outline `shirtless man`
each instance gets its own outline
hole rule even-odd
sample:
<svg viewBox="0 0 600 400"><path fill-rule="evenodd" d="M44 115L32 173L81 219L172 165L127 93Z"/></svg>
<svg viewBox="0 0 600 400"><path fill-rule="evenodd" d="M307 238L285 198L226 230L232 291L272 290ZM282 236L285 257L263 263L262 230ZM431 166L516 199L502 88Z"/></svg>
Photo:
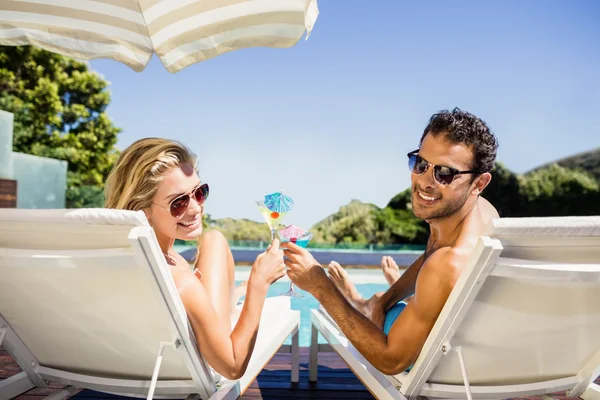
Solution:
<svg viewBox="0 0 600 400"><path fill-rule="evenodd" d="M354 346L375 367L385 374L398 374L413 364L461 273L480 235L489 221L499 216L494 207L480 195L490 181L498 146L496 138L482 120L473 115L458 109L433 114L422 135L419 149L408 154L411 173L412 205L414 214L430 225L430 235L425 252L395 281L389 290L357 304L349 295L345 285L336 284L307 250L292 243L281 244L281 248L286 249L288 276L300 288L309 292L320 302Z"/></svg>

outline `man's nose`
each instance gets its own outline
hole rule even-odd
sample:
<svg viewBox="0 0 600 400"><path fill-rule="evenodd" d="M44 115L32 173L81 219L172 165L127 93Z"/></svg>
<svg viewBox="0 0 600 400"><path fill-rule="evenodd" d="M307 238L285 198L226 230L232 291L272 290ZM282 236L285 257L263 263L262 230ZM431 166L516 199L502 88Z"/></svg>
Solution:
<svg viewBox="0 0 600 400"><path fill-rule="evenodd" d="M438 183L434 176L434 168L431 166L429 166L425 173L421 175L421 181L424 187L427 188L433 187L437 185L438 185Z"/></svg>

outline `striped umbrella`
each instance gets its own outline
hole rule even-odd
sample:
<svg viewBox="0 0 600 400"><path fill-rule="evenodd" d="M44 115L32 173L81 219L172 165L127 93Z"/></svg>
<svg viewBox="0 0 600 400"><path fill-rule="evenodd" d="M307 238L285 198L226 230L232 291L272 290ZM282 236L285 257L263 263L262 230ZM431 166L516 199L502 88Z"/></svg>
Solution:
<svg viewBox="0 0 600 400"><path fill-rule="evenodd" d="M207 60L229 51L252 47L286 48L295 45L304 33L310 34L318 15L317 0L1 0L0 5L0 45L24 45L31 44L50 51L80 59L112 58L129 66L137 71L143 70L155 52L168 71L174 73L194 63Z"/></svg>

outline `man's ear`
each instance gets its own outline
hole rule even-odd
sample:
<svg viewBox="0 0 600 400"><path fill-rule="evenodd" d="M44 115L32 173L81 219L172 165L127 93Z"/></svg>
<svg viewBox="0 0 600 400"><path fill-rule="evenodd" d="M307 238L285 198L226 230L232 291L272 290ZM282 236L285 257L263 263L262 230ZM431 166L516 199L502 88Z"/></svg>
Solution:
<svg viewBox="0 0 600 400"><path fill-rule="evenodd" d="M490 182L492 178L491 174L488 172L482 174L475 179L474 186L471 193L475 195L479 196L488 185Z"/></svg>

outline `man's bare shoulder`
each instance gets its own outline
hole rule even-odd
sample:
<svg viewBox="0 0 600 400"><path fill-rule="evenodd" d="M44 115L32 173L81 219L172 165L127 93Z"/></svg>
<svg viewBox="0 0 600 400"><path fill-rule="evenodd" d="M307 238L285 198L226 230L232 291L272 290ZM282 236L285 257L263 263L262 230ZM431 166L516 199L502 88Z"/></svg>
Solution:
<svg viewBox="0 0 600 400"><path fill-rule="evenodd" d="M412 302L412 307L418 319L424 323L427 322L428 326L434 323L460 275L461 268L460 263L460 257L456 254L456 250L451 247L444 247L437 250L428 257L425 261L417 279L414 298Z"/></svg>
<svg viewBox="0 0 600 400"><path fill-rule="evenodd" d="M453 287L460 274L465 263L468 258L468 249L456 246L447 246L437 250L428 257L423 264L419 278L420 282L435 280L438 284L447 285Z"/></svg>
<svg viewBox="0 0 600 400"><path fill-rule="evenodd" d="M478 200L483 215L483 219L485 223L489 222L490 220L495 219L500 217L498 212L496 208L486 199L482 197L481 196Z"/></svg>

